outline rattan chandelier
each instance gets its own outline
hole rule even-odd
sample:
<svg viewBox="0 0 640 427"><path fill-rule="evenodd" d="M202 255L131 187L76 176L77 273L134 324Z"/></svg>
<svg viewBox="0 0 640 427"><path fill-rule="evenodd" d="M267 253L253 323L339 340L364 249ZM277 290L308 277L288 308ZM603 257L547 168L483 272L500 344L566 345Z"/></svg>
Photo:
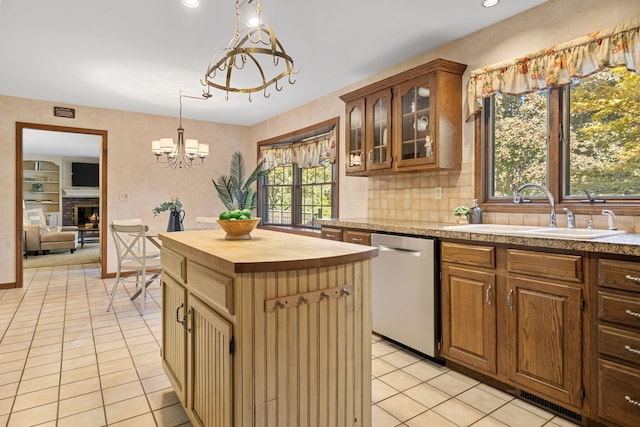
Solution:
<svg viewBox="0 0 640 427"><path fill-rule="evenodd" d="M261 17L261 0L243 0L242 7L251 7L254 2L257 18L254 25L240 30L240 0L235 0L235 30L234 35L227 47L215 55L209 63L202 86L206 86L203 95L206 99L211 97L210 88L218 89L225 92L225 99L229 100L229 93L248 93L250 102L252 93L262 91L266 99L271 95L266 88L275 83L276 91L282 91L278 81L286 76L290 84L296 83L291 76L299 71L294 69L294 61L285 51L281 43L276 37L272 27L262 22Z"/></svg>

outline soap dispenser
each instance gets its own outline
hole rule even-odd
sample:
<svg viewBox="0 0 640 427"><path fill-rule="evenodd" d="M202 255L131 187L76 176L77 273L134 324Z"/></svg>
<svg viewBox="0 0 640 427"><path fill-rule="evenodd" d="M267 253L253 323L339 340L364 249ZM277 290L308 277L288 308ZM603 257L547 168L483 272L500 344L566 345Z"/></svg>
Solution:
<svg viewBox="0 0 640 427"><path fill-rule="evenodd" d="M478 205L478 200L474 198L474 205L471 210L469 217L469 222L472 224L482 224L482 210Z"/></svg>

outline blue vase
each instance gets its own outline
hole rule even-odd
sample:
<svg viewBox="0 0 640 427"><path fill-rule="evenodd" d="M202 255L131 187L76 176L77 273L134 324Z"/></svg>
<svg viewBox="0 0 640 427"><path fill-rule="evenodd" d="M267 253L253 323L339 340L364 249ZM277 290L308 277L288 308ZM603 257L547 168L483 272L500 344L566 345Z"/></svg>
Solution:
<svg viewBox="0 0 640 427"><path fill-rule="evenodd" d="M167 230L169 232L180 231L184 231L183 224L183 220L185 216L185 210L180 210L182 211L171 210Z"/></svg>

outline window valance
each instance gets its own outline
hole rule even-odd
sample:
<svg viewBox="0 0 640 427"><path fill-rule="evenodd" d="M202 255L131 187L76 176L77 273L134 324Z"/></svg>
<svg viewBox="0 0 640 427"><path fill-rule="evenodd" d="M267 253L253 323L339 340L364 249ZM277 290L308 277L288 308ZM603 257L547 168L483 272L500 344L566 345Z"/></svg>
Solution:
<svg viewBox="0 0 640 427"><path fill-rule="evenodd" d="M328 133L299 143L284 145L266 145L260 147L260 157L264 162L266 168L273 168L282 165L294 163L301 168L309 168L321 166L326 160L333 164L336 160L336 129L334 128Z"/></svg>
<svg viewBox="0 0 640 427"><path fill-rule="evenodd" d="M481 68L471 72L468 87L468 112L470 117L481 109L481 98L487 98L498 92L506 94L522 94L571 83L572 78L584 77L606 68L623 67L640 74L640 16L632 20L619 25L595 32L579 38L505 62Z"/></svg>

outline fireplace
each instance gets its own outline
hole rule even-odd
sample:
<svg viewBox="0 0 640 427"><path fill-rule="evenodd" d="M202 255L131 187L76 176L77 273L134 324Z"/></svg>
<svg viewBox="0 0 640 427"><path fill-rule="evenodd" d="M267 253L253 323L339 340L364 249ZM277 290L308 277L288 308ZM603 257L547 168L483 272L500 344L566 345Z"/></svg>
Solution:
<svg viewBox="0 0 640 427"><path fill-rule="evenodd" d="M74 225L80 226L84 226L87 224L93 224L93 228L97 228L99 223L99 205L95 203L76 203L73 207L74 214L73 218Z"/></svg>

